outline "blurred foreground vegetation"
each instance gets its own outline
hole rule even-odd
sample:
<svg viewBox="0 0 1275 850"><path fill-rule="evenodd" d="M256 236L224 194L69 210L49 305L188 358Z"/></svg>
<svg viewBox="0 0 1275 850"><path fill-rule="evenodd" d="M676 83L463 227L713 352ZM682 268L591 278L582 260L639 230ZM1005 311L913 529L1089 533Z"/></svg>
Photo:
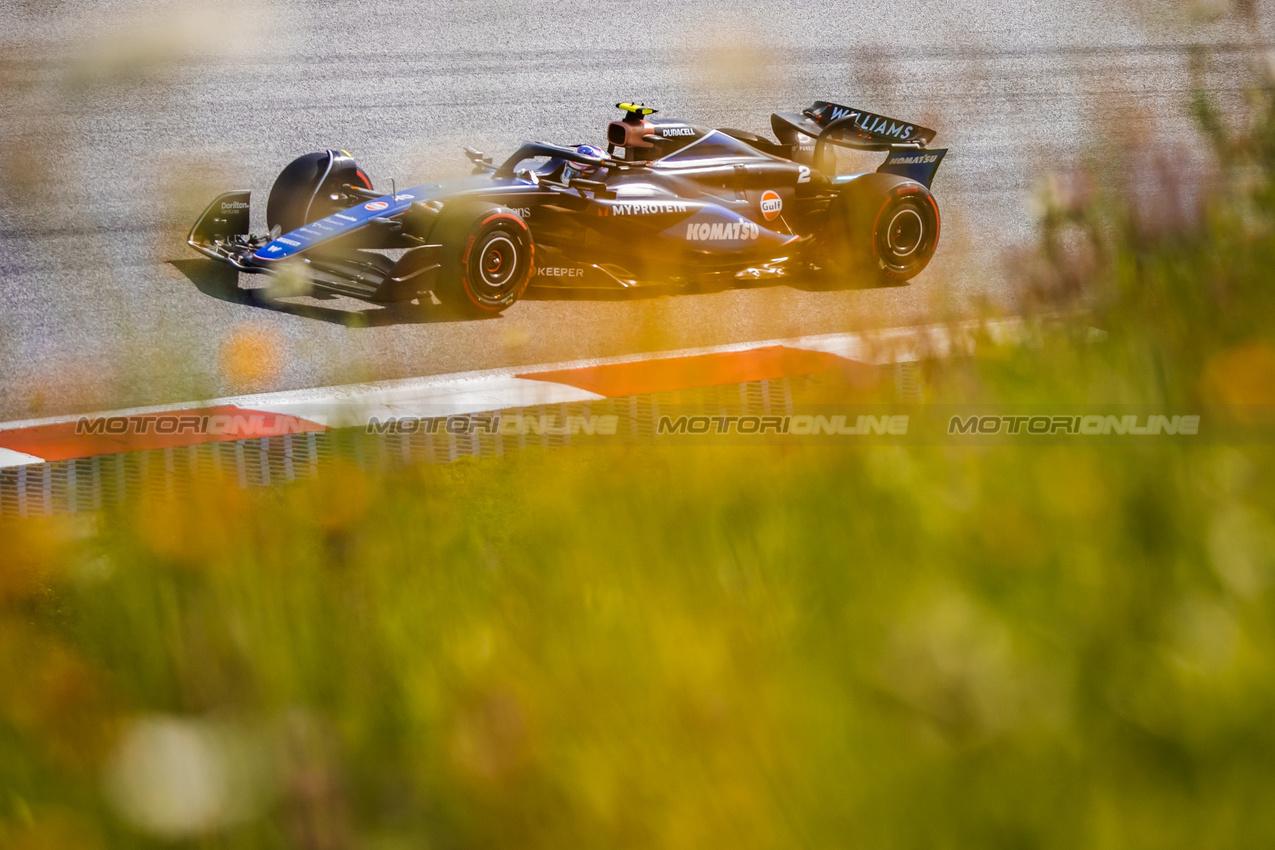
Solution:
<svg viewBox="0 0 1275 850"><path fill-rule="evenodd" d="M561 451L381 473L345 466L316 481L255 493L213 480L188 503L137 502L114 514L17 521L0 526L0 847L15 848L135 847L462 848L1140 848L1265 847L1275 842L1275 466L1269 445L1230 446L1183 441L1165 449L1129 445L972 448L628 448ZM1202 102L1217 167L1204 177L1167 169L1134 187L1079 169L1046 186L1041 250L1018 260L1031 287L1022 309L1053 313L1083 307L1110 336L1097 346L1051 334L1041 344L928 367L928 401L1224 404L1261 425L1275 405L1275 126L1265 92L1244 131L1226 133Z"/></svg>

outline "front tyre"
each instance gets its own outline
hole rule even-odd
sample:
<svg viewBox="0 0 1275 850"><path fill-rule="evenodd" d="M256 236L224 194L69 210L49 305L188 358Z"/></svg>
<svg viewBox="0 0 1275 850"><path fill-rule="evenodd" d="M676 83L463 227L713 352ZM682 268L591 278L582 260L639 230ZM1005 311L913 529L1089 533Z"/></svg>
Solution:
<svg viewBox="0 0 1275 850"><path fill-rule="evenodd" d="M442 243L443 252L434 293L442 304L465 315L478 317L499 314L522 296L534 275L534 244L531 233L524 220L511 210L497 205L444 205L430 239Z"/></svg>
<svg viewBox="0 0 1275 850"><path fill-rule="evenodd" d="M266 214L268 228L278 227L285 233L299 228L356 203L357 199L346 195L345 184L372 190L370 180L349 154L341 150L326 150L304 155L294 160L283 169L273 184L268 198Z"/></svg>

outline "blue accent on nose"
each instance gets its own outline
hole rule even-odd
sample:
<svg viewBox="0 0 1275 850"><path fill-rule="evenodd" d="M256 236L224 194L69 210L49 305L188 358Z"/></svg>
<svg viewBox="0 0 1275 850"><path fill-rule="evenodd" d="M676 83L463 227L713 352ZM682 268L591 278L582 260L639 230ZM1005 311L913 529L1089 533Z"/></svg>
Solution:
<svg viewBox="0 0 1275 850"><path fill-rule="evenodd" d="M268 262L285 259L304 252L320 243L349 233L365 226L373 219L393 216L405 212L414 201L429 197L427 186L423 185L397 192L397 196L387 195L335 213L280 236L260 249L253 255L255 259Z"/></svg>

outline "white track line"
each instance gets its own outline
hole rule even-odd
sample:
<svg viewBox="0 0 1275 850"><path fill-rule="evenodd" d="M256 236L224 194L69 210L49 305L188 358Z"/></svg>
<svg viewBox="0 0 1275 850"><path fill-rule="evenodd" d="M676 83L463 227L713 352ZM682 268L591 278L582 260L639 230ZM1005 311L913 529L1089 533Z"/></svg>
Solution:
<svg viewBox="0 0 1275 850"><path fill-rule="evenodd" d="M42 458L9 449L0 448L0 468L16 467L44 462Z"/></svg>

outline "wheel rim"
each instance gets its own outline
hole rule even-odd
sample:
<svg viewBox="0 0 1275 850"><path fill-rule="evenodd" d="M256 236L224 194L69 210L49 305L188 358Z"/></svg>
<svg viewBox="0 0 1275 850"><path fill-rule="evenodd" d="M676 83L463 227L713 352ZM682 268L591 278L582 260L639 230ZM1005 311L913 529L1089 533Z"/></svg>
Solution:
<svg viewBox="0 0 1275 850"><path fill-rule="evenodd" d="M924 239L925 227L921 215L915 208L909 206L897 210L892 217L886 230L886 246L894 257L901 259L908 258L918 251Z"/></svg>
<svg viewBox="0 0 1275 850"><path fill-rule="evenodd" d="M503 232L497 231L489 236L476 254L476 281L479 285L479 294L487 298L498 299L507 294L516 283L520 257L519 249L512 238Z"/></svg>

